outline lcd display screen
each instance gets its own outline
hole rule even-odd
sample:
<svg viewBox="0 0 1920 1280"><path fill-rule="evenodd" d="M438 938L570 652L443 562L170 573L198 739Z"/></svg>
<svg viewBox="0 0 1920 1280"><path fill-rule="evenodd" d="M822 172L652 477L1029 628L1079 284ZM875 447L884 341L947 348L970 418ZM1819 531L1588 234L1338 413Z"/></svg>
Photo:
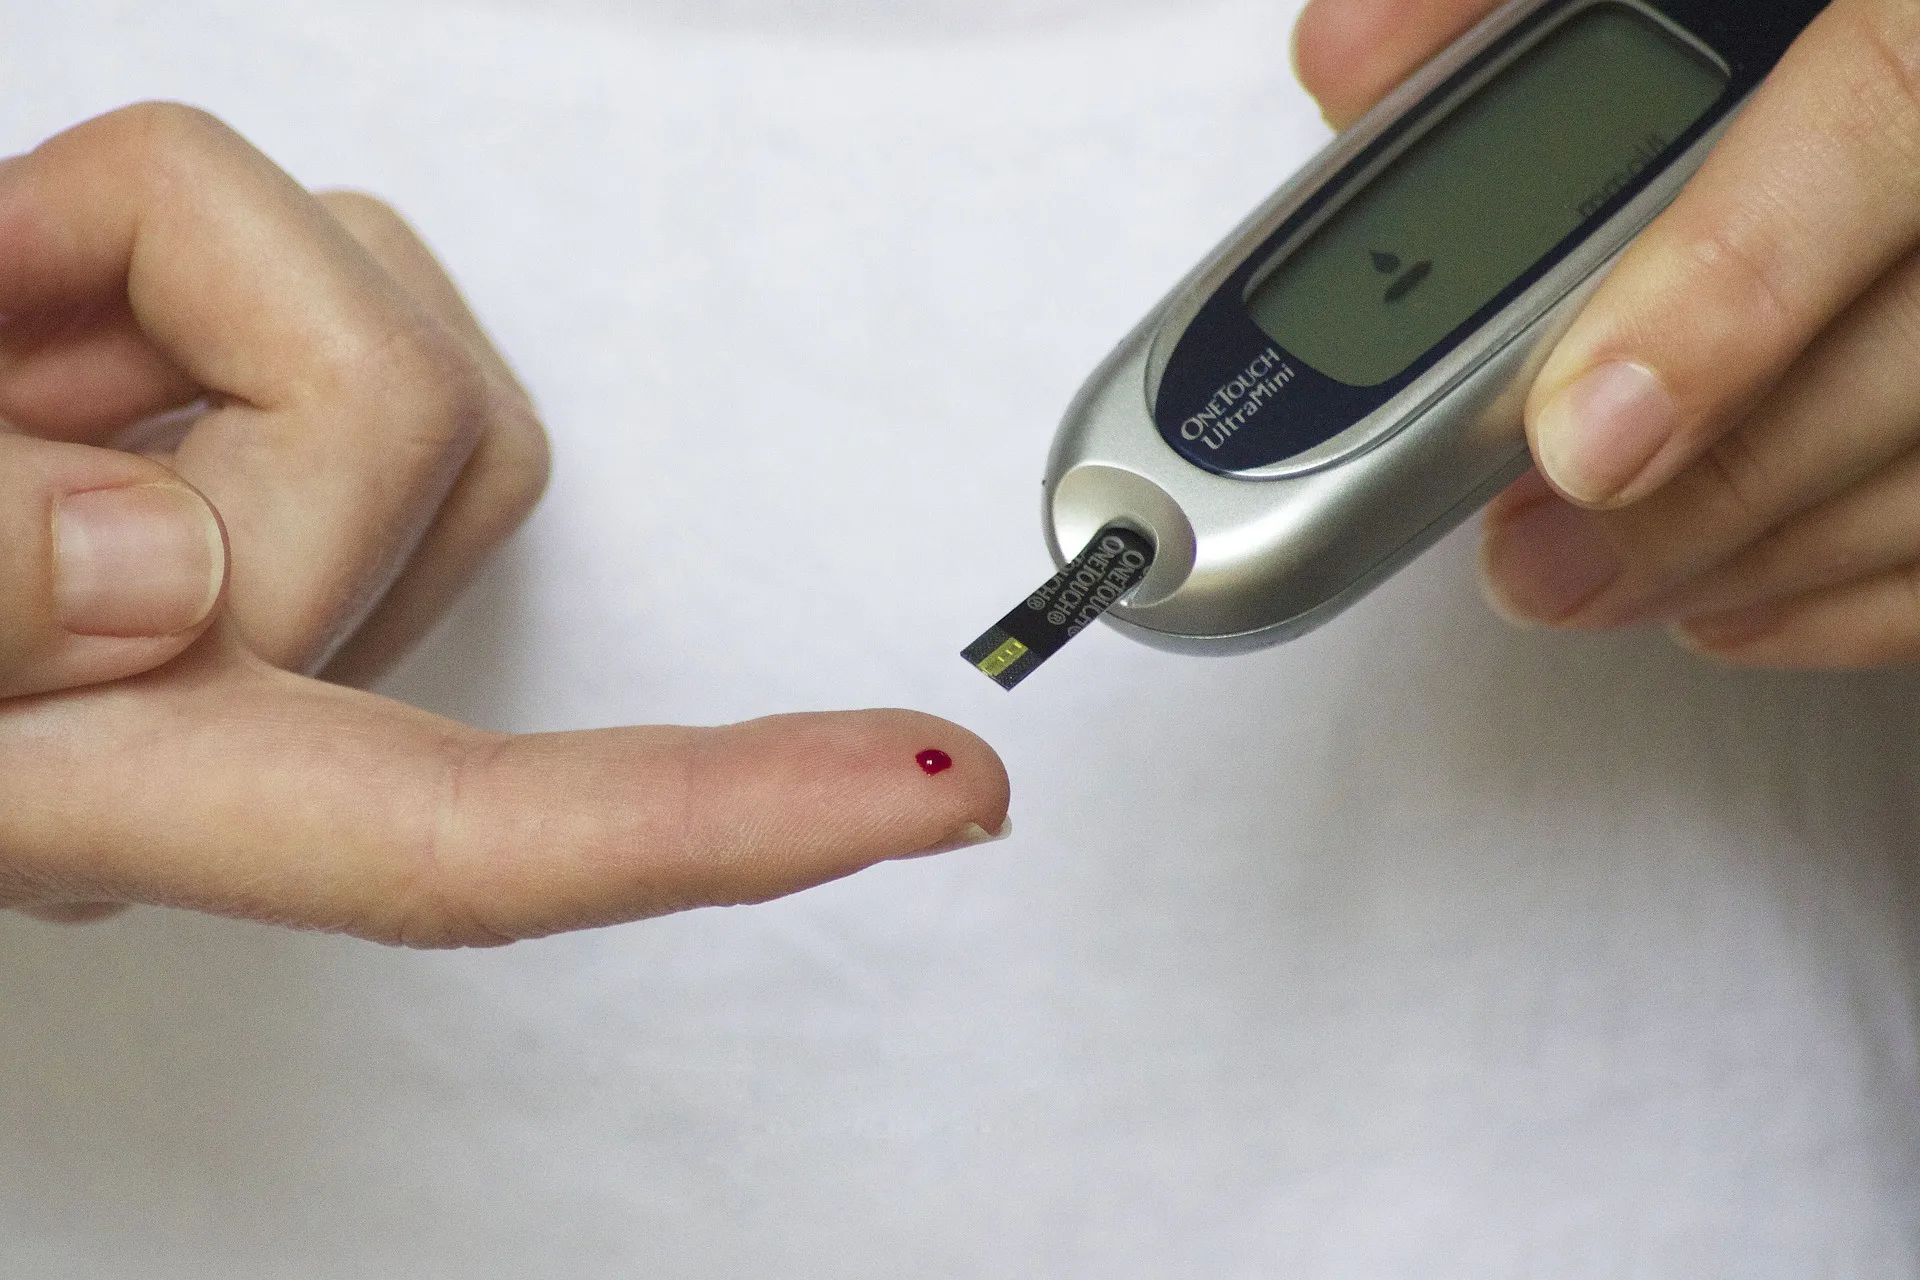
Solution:
<svg viewBox="0 0 1920 1280"><path fill-rule="evenodd" d="M1537 263L1630 184L1713 106L1729 83L1727 73L1691 44L1640 11L1621 4L1600 4L1580 11L1554 28L1410 146L1257 284L1247 303L1257 325L1292 354L1336 381L1359 387L1374 387L1398 376Z"/></svg>

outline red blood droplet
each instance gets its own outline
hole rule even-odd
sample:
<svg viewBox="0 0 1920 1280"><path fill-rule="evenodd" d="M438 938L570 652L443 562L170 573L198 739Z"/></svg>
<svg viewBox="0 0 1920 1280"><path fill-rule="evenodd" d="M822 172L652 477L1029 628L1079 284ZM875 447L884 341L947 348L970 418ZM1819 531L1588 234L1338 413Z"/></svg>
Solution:
<svg viewBox="0 0 1920 1280"><path fill-rule="evenodd" d="M936 749L929 749L919 753L916 760L921 769L930 776L937 775L953 767L953 760L946 752Z"/></svg>

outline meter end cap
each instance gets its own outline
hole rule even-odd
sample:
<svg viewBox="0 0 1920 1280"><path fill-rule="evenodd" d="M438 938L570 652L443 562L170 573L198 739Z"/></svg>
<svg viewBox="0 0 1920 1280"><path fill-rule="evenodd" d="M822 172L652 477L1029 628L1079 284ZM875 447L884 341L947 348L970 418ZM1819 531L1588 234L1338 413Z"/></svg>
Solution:
<svg viewBox="0 0 1920 1280"><path fill-rule="evenodd" d="M1194 527L1180 503L1160 483L1135 470L1103 462L1082 461L1069 466L1051 487L1046 516L1052 541L1064 560L1073 548L1091 545L1104 531L1120 527L1147 537L1154 562L1122 607L1130 611L1161 605L1178 593L1192 575L1197 559L1197 539Z"/></svg>

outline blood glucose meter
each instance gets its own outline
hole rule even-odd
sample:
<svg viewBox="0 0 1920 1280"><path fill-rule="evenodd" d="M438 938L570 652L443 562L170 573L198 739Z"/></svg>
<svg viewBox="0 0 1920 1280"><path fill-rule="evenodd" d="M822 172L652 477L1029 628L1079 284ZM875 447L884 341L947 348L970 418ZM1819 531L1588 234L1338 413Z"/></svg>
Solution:
<svg viewBox="0 0 1920 1280"><path fill-rule="evenodd" d="M1541 364L1613 261L1678 193L1737 111L1824 5L1800 0L1519 0L1492 14L1343 135L1227 238L1121 344L1074 400L1053 446L1045 481L1045 528L1056 563L1073 570L1111 529L1131 533L1151 560L1140 573L1109 584L1130 593L1106 615L1133 637L1182 652L1233 653L1288 640L1330 619L1469 516L1527 467L1523 399ZM1043 590L1035 610L1071 615Z"/></svg>

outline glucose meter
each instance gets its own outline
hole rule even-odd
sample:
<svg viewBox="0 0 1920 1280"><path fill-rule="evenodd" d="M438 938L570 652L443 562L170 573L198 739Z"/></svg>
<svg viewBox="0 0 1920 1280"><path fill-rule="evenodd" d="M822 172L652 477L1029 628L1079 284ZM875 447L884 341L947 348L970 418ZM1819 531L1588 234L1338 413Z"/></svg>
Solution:
<svg viewBox="0 0 1920 1280"><path fill-rule="evenodd" d="M1742 105L1824 4L1804 0L1514 0L1455 43L1333 144L1233 232L1121 344L1080 391L1056 437L1045 478L1045 533L1063 576L1033 599L1075 630L1100 610L1062 610L1057 600L1078 573L1084 592L1125 586L1126 597L1095 602L1129 635L1177 651L1229 654L1288 640L1330 619L1478 509L1528 465L1521 410L1528 387L1555 343L1618 255L1676 195ZM1150 560L1140 573L1111 579L1088 576L1087 559L1112 530L1131 533ZM968 656L997 679L1028 646L1003 622L1000 642Z"/></svg>

